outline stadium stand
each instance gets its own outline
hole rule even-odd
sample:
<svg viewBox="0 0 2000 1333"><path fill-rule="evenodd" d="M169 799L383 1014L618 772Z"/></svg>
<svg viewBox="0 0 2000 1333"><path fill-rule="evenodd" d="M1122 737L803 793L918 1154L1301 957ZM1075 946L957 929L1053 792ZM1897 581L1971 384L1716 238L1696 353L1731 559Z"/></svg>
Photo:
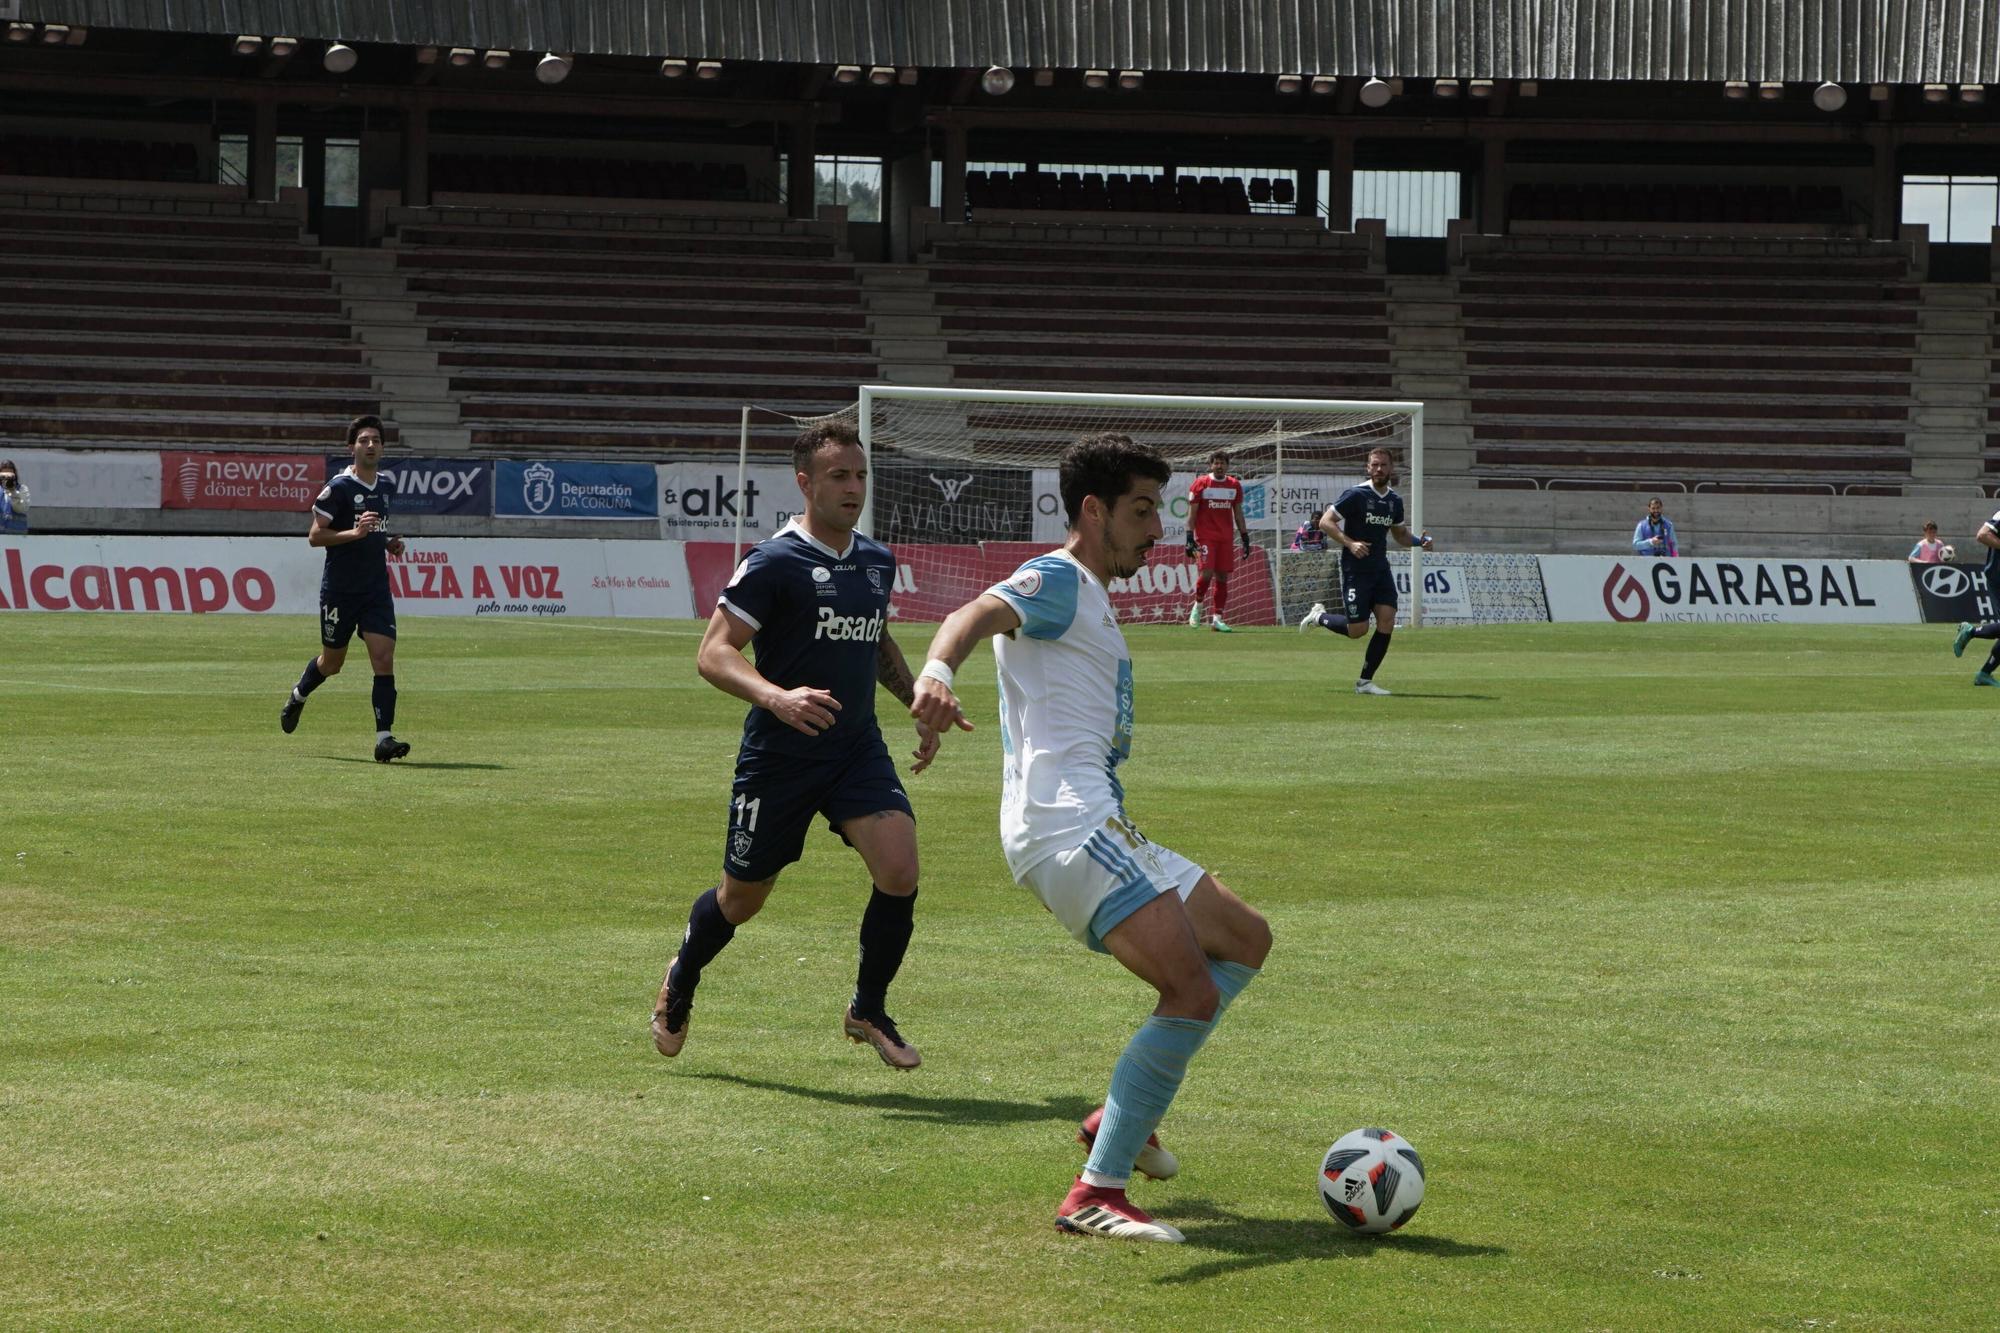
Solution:
<svg viewBox="0 0 2000 1333"><path fill-rule="evenodd" d="M1132 388L1220 394L1391 397L1387 294L1376 237L1316 230L1231 234L1213 229L1094 227L1051 228L977 222L935 231L926 255L928 277L955 382L971 387L1111 390Z"/></svg>
<svg viewBox="0 0 2000 1333"><path fill-rule="evenodd" d="M1295 194L1291 179L1225 177L1213 175L1137 175L1122 173L974 170L967 173L965 194L968 218L1004 213L1063 211L1241 216L1268 210L1265 205L1291 205Z"/></svg>
<svg viewBox="0 0 2000 1333"><path fill-rule="evenodd" d="M1849 222L1839 186L1733 185L1698 182L1656 182L1517 183L1508 190L1507 212L1511 224L1560 222L1672 224L1674 230L1705 231L1719 225L1737 229L1768 228L1798 232L1841 227Z"/></svg>
<svg viewBox="0 0 2000 1333"><path fill-rule="evenodd" d="M95 179L190 183L200 181L200 159L192 143L33 136L0 137L0 177Z"/></svg>
<svg viewBox="0 0 2000 1333"><path fill-rule="evenodd" d="M538 215L540 225L522 226L463 209L398 210L395 262L478 452L611 456L736 447L741 406L747 402L810 414L852 399L855 385L877 374L854 265L816 223ZM768 416L757 423L755 446L776 450L787 446L791 432Z"/></svg>
<svg viewBox="0 0 2000 1333"><path fill-rule="evenodd" d="M1908 246L1892 242L1740 239L1649 243L1633 239L1467 237L1459 288L1477 475L1484 480L1692 482L1898 489L1911 475L1910 429L1921 304Z"/></svg>
<svg viewBox="0 0 2000 1333"><path fill-rule="evenodd" d="M261 205L155 201L178 212L70 211L30 205L30 196L0 195L0 436L22 446L301 450L323 449L329 420L380 409L380 403L318 251L302 243L298 220Z"/></svg>
<svg viewBox="0 0 2000 1333"><path fill-rule="evenodd" d="M746 167L739 162L691 162L573 156L434 154L429 161L433 191L471 194L745 202L752 198Z"/></svg>

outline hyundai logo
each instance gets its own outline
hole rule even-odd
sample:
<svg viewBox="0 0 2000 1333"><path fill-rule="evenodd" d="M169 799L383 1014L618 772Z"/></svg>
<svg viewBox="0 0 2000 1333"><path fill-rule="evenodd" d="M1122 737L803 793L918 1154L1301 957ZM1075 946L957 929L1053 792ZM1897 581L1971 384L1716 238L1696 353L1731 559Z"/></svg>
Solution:
<svg viewBox="0 0 2000 1333"><path fill-rule="evenodd" d="M1941 598L1955 598L1969 591L1971 580L1963 570L1951 565L1933 565L1924 571L1922 579L1925 590L1934 596Z"/></svg>

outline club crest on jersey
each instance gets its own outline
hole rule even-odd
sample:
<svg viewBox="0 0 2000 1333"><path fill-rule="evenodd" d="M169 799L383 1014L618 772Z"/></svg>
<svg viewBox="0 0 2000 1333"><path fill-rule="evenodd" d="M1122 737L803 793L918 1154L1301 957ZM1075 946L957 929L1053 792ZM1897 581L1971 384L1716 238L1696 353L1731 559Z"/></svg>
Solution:
<svg viewBox="0 0 2000 1333"><path fill-rule="evenodd" d="M871 566L866 569L866 575L872 589L878 593L882 592L882 579L879 567Z"/></svg>
<svg viewBox="0 0 2000 1333"><path fill-rule="evenodd" d="M1039 592L1042 581L1040 571L1025 569L1018 572L1008 580L1009 585L1023 596L1032 597Z"/></svg>

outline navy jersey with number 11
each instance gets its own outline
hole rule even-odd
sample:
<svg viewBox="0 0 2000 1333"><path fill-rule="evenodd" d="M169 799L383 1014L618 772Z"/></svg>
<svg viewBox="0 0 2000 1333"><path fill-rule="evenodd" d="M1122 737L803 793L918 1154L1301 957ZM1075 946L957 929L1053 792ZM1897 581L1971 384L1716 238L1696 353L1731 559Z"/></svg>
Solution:
<svg viewBox="0 0 2000 1333"><path fill-rule="evenodd" d="M812 538L795 519L775 535L751 549L720 596L720 604L753 629L752 645L758 672L782 690L805 686L829 690L840 704L833 726L814 737L797 731L763 708L752 707L745 721L743 750L824 759L880 737L875 715L879 646L886 624L895 568L895 557L885 545L856 534L845 551L836 551Z"/></svg>

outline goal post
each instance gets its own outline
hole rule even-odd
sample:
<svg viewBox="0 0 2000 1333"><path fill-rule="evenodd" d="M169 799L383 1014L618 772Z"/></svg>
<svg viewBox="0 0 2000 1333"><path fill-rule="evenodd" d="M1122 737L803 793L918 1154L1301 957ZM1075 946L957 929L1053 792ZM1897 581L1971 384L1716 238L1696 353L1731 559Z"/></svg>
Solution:
<svg viewBox="0 0 2000 1333"><path fill-rule="evenodd" d="M1346 486L1364 479L1368 452L1385 447L1396 461L1412 531L1421 531L1421 402L1011 390L877 384L860 387L858 403L829 417L853 419L868 459L871 485L859 529L897 548L899 618L933 620L1012 572L1021 559L1060 544L1066 527L1056 484L1059 456L1079 436L1117 430L1161 452L1175 472L1163 491L1165 535L1140 571L1112 587L1123 620L1184 619L1196 586L1195 567L1183 554L1188 486L1220 448L1245 488L1245 518L1256 543L1231 580L1227 618L1238 624L1280 624L1297 619L1312 601L1337 601L1327 556L1298 559L1287 549L1298 523L1317 516ZM1408 621L1417 625L1422 615L1420 550L1412 550Z"/></svg>

